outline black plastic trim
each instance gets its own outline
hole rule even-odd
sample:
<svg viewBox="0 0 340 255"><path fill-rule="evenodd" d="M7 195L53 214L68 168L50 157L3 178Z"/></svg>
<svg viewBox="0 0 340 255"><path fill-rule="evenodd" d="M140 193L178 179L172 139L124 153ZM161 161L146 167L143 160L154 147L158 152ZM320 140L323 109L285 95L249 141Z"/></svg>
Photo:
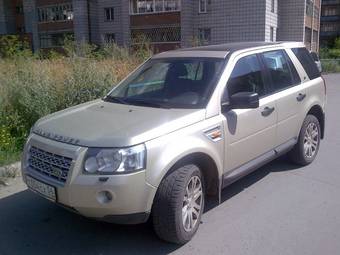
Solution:
<svg viewBox="0 0 340 255"><path fill-rule="evenodd" d="M222 180L222 189L237 181L238 180L254 171L263 166L292 149L297 142L297 138L294 138L273 149L246 163L223 175Z"/></svg>
<svg viewBox="0 0 340 255"><path fill-rule="evenodd" d="M121 215L109 215L105 216L102 218L93 218L100 221L101 221L118 224L127 225L132 225L145 223L149 219L150 213L148 212L142 212L144 213L140 213Z"/></svg>

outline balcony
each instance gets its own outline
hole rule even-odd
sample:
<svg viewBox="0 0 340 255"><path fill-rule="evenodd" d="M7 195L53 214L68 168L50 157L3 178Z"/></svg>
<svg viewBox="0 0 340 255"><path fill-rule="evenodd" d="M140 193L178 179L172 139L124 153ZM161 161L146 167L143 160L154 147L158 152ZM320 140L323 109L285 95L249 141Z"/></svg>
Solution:
<svg viewBox="0 0 340 255"><path fill-rule="evenodd" d="M321 22L333 22L340 21L340 15L336 15L332 16L321 16Z"/></svg>
<svg viewBox="0 0 340 255"><path fill-rule="evenodd" d="M143 15L158 14L176 12L180 12L181 8L181 1L179 0L130 0L130 14L133 15Z"/></svg>
<svg viewBox="0 0 340 255"><path fill-rule="evenodd" d="M340 4L340 0L322 0L322 6L329 5L339 5Z"/></svg>
<svg viewBox="0 0 340 255"><path fill-rule="evenodd" d="M130 0L130 24L132 44L138 44L139 38L144 37L150 42L156 52L160 52L173 49L180 47L181 37L181 0Z"/></svg>
<svg viewBox="0 0 340 255"><path fill-rule="evenodd" d="M321 31L320 34L321 37L339 37L340 35L340 31Z"/></svg>

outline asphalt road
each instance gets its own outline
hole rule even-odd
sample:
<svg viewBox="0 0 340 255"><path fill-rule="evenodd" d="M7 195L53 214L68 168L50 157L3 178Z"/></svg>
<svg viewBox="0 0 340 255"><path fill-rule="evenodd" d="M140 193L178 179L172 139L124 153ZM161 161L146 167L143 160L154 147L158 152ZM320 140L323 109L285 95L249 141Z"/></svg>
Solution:
<svg viewBox="0 0 340 255"><path fill-rule="evenodd" d="M50 254L79 254L83 255L130 254L235 254L258 254L265 255L292 254L296 255L311 254L322 254L331 255L340 254L340 87L340 74L326 76L328 87L328 105L326 139L322 142L318 157L312 165L302 168L298 168L280 159L262 168L224 190L222 204L209 207L203 216L203 221L197 234L191 242L183 246L172 245L159 241L148 224L136 226L120 226L91 221L66 211L26 190L5 195L0 201L0 255L19 254Z"/></svg>

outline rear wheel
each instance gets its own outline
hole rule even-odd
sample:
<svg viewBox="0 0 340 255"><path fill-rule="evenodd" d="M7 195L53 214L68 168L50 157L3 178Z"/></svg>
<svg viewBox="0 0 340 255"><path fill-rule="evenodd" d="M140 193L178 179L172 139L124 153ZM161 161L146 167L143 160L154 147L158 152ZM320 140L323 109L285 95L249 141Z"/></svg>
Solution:
<svg viewBox="0 0 340 255"><path fill-rule="evenodd" d="M293 162L302 165L307 165L313 162L318 152L320 144L321 133L320 124L317 118L313 115L307 115L304 121L299 135L298 142L293 149L289 154L289 155Z"/></svg>
<svg viewBox="0 0 340 255"><path fill-rule="evenodd" d="M166 241L179 244L183 244L191 240L195 234L199 226L204 208L204 188L202 175L200 169L194 165L187 165L177 169L163 179L158 189L153 206L153 222L155 231L160 238Z"/></svg>

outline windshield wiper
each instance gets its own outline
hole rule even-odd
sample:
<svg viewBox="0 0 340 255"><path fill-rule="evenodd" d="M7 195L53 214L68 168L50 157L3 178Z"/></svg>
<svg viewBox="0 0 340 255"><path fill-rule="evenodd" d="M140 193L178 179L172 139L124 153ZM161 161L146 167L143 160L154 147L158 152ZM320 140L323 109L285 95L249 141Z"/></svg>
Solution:
<svg viewBox="0 0 340 255"><path fill-rule="evenodd" d="M148 101L143 99L135 99L129 98L125 100L132 105L143 106L158 108L163 108L170 109L170 107L163 103L159 102L152 101Z"/></svg>
<svg viewBox="0 0 340 255"><path fill-rule="evenodd" d="M103 98L103 100L106 102L118 103L127 105L131 105L144 106L158 108L164 108L169 109L171 108L167 106L163 103L160 103L152 101L148 101L143 99L129 98L115 97L108 95Z"/></svg>
<svg viewBox="0 0 340 255"><path fill-rule="evenodd" d="M106 96L102 99L106 102L116 103L125 104L125 105L129 103L123 98L110 96L111 95L108 95Z"/></svg>

